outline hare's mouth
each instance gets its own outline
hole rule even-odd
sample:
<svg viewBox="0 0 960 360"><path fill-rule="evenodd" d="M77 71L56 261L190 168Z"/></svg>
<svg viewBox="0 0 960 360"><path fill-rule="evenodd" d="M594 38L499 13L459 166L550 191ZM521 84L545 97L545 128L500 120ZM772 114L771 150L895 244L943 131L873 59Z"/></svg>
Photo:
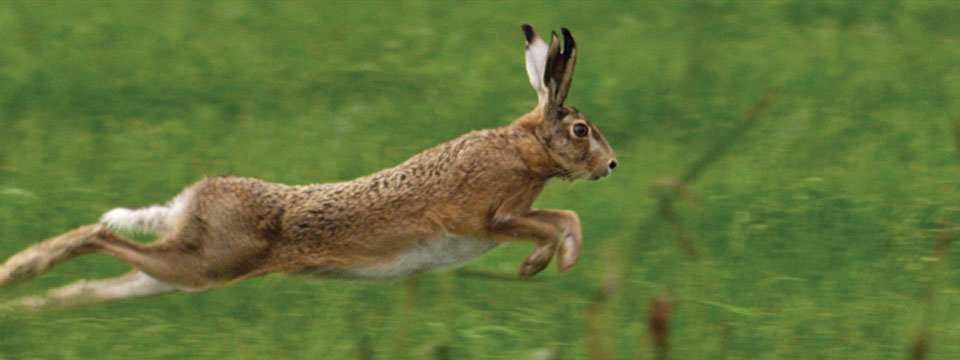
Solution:
<svg viewBox="0 0 960 360"><path fill-rule="evenodd" d="M606 169L599 174L593 174L590 178L589 176L589 180L595 180L593 181L599 180L608 176L612 173L611 169Z"/></svg>

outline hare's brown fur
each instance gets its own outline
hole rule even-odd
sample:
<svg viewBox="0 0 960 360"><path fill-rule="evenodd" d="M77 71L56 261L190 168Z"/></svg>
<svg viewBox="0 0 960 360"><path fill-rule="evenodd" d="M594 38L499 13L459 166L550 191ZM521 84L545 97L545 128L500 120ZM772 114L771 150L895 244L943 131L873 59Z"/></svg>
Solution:
<svg viewBox="0 0 960 360"><path fill-rule="evenodd" d="M74 303L146 295L175 290L199 291L267 273L299 273L335 277L382 277L401 276L467 261L505 241L534 241L537 245L521 265L521 275L532 275L542 270L556 253L561 271L570 270L579 255L582 238L578 216L571 211L532 209L534 201L550 178L596 179L607 175L616 164L613 152L598 130L574 108L563 105L575 61L572 37L564 30L566 46L562 53L555 34L550 49L526 26L529 70L532 58L546 58L546 74L531 70L531 82L540 95L540 106L505 127L475 131L417 154L400 165L347 182L291 186L251 178L227 177L206 178L187 188L168 205L139 209L117 209L103 216L103 225L85 226L25 249L0 266L0 285L33 278L55 264L81 254L99 252L121 259L137 270L119 278L89 282L83 281L51 291L46 297L23 298L15 304L33 306ZM164 237L149 245L125 240L104 225L155 232Z"/></svg>

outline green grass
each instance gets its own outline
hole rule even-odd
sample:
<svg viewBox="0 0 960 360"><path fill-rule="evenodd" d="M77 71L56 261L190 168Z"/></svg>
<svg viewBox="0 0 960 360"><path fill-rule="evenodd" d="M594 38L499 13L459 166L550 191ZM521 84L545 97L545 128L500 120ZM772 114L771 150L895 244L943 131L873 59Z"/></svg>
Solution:
<svg viewBox="0 0 960 360"><path fill-rule="evenodd" d="M345 180L394 165L421 150L474 129L504 125L536 105L523 68L521 23L530 22L542 31L566 25L578 39L580 57L570 98L604 133L619 155L621 167L604 182L551 183L536 206L575 209L584 223L584 255L572 273L560 276L552 266L530 283L462 277L449 271L389 282L313 281L270 275L200 294L183 293L48 312L0 314L0 359L359 358L368 350L378 359L421 358L438 346L447 346L454 359L518 359L540 348L553 348L568 360L589 357L583 315L603 278L615 273L618 285L596 318L602 344L615 359L653 358L646 328L649 301L664 294L672 299L671 358L815 359L904 357L919 332L930 332L930 359L960 358L960 260L932 261L931 254L941 223L960 223L960 181L951 123L960 120L960 5L946 1L795 1L763 2L463 2L156 2L0 1L0 258L97 218L112 207L160 204L205 175L232 174L297 184ZM680 226L699 255L696 262L684 254L670 225L661 217L650 184L662 175L680 175L739 127L748 111L768 92L777 100L688 186L693 198L675 203ZM127 266L100 255L67 262L32 282L0 290L3 302L82 278L102 278L122 273ZM507 245L463 267L472 271L512 275L530 245ZM921 300L932 281L932 303Z"/></svg>

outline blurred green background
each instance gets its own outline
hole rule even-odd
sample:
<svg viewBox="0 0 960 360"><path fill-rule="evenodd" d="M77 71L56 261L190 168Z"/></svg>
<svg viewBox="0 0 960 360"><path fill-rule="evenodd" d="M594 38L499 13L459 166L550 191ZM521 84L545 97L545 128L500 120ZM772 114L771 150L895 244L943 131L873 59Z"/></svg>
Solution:
<svg viewBox="0 0 960 360"><path fill-rule="evenodd" d="M455 271L430 273L412 279L381 282L321 281L269 275L200 294L182 293L43 313L0 313L0 359L379 358L521 359L537 349L551 349L566 359L596 358L633 359L658 357L647 325L653 298L671 298L669 357L677 359L905 358L918 337L929 342L927 359L960 359L960 260L933 251L938 238L949 239L960 216L960 181L951 123L960 120L960 4L952 1L793 1L757 2L243 2L231 1L159 2L0 1L0 258L97 218L110 208L161 203L204 176L231 174L295 184L346 180L397 164L417 152L471 130L505 125L536 105L524 69L521 24L528 21L543 33L566 25L580 45L577 72L569 100L602 129L622 164L606 181L549 184L536 206L576 210L584 223L585 251L574 272L560 276L553 266L529 282L470 276L479 273L512 277L530 244L509 244ZM1 302L83 278L103 278L126 272L126 265L102 256L88 256L63 264L34 281L0 290ZM702 164L677 198L669 188L649 189L661 176L680 176Z"/></svg>

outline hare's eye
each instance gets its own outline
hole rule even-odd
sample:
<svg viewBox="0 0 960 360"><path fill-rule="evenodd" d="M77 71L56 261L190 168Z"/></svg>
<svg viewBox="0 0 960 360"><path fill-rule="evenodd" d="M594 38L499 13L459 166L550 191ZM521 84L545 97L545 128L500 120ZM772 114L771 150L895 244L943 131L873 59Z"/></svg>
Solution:
<svg viewBox="0 0 960 360"><path fill-rule="evenodd" d="M584 137L588 135L589 130L587 126L583 124L575 124L572 129L575 136L580 137Z"/></svg>

